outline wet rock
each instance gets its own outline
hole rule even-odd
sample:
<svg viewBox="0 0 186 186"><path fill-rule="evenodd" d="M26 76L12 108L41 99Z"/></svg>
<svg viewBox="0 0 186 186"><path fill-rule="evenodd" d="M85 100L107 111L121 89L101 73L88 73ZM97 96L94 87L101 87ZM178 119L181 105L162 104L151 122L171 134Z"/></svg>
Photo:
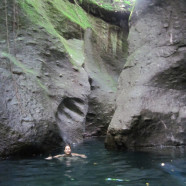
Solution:
<svg viewBox="0 0 186 186"><path fill-rule="evenodd" d="M5 44L6 42L6 40L2 40L1 39L0 44Z"/></svg>
<svg viewBox="0 0 186 186"><path fill-rule="evenodd" d="M1 58L0 67L0 103L3 107L0 107L0 156L6 156L18 154L27 155L45 153L49 153L61 144L67 138L62 139L60 124L57 119L56 116L59 106L64 98L73 96L77 99L82 99L84 110L82 108L84 115L79 112L76 113L70 110L67 113L67 108L65 108L65 114L71 117L74 122L75 114L81 119L77 121L79 128L76 127L78 135L76 140L82 140L83 128L85 121L86 109L88 106L87 98L90 90L87 73L81 68L79 69L78 73L73 70L69 59L64 54L65 50L61 42L56 43L56 39L47 33L46 30L40 28L28 19L20 8L19 10L20 25L19 29L21 40L16 42L16 50L14 44L12 28L12 23L9 23L10 31L10 47L11 55L14 56L19 63L12 61L7 62L7 58ZM74 132L73 134L75 124L72 122L68 129L69 136L68 140L73 139ZM1 19L5 14L4 8L0 13L0 28L5 28L5 20ZM8 4L8 10L13 18L13 1L11 0L7 2ZM1 39L6 41L6 29L1 29L0 31ZM6 51L6 45L1 45L0 50ZM68 125L69 118L68 120L63 119L63 124ZM4 7L4 3L0 1L0 7ZM23 69L24 73L24 78L20 70ZM56 61L58 61L60 65L56 66ZM64 74L62 79L59 74ZM71 82L73 78L76 82ZM81 82L81 87L77 82ZM37 40L32 38L41 38ZM58 112L62 113L62 109Z"/></svg>
<svg viewBox="0 0 186 186"><path fill-rule="evenodd" d="M30 21L23 10L19 8L19 32L17 27L13 29L11 21L9 24L10 54L15 57L19 64L13 60L7 63L7 58L1 56L0 71L0 104L4 106L0 108L0 148L0 156L7 156L21 153L34 154L38 153L49 152L57 146L61 145L62 140L68 143L77 143L82 141L84 132L95 136L104 135L110 122L114 109L114 103L117 81L118 77L125 62L127 51L127 45L126 41L128 32L128 25L126 21L129 17L116 18L118 26L109 24L99 18L91 17L94 30L89 29L85 30L62 14L50 3L43 4L50 12L49 19L54 21L50 22L55 30L54 35L50 35L54 29L49 29L50 34L46 31L48 30L42 26L38 26ZM71 57L78 56L80 49L81 44L83 53L78 65L72 63ZM6 23L4 18L5 12L4 8L0 13L0 28L5 28ZM13 9L14 1L10 0L7 7L9 13L13 18ZM6 41L7 35L6 29L0 29L1 41ZM66 47L73 54L68 54L62 42L61 36L66 40ZM25 74L21 74L17 70L13 71L13 77L10 69L16 69L19 65ZM4 42L0 45L0 50L6 51L6 46ZM13 30L18 32L15 39ZM0 2L0 7L4 7L4 2ZM31 5L29 11L35 11ZM106 17L111 14L105 14ZM55 35L61 35L60 38Z"/></svg>
<svg viewBox="0 0 186 186"><path fill-rule="evenodd" d="M118 7L118 12L116 9L115 11L113 10L107 9L102 7L100 3L96 4L97 3L92 3L92 1L79 1L80 6L88 13L100 18L109 23L122 27L126 28L127 27L128 19L130 12L127 8L129 8L129 5L126 9L125 7L122 2L116 2L115 3L115 4L110 6L117 7ZM74 0L69 0L72 2L74 2ZM122 22L127 22L123 24L122 23ZM125 9L123 9L124 7ZM118 6L117 4L118 3Z"/></svg>
<svg viewBox="0 0 186 186"><path fill-rule="evenodd" d="M186 145L186 115L181 114L181 109L185 114L186 102L186 67L185 54L186 56L184 33L186 29L186 25L182 24L179 28L173 25L178 25L177 18L183 23L185 19L184 12L186 6L186 2L183 0L176 2L172 0L168 2L156 0L153 1L153 5L149 0L138 0L132 15L130 25L131 25L128 39L129 43L129 56L119 79L118 96L116 102L117 107L108 129L107 136L105 143L108 148L124 149L129 148L142 148L168 146L179 146ZM121 134L120 130L126 131Z"/></svg>
<svg viewBox="0 0 186 186"><path fill-rule="evenodd" d="M91 90L91 94L89 96L89 106L88 113L86 119L86 132L91 134L101 135L105 135L109 124L111 120L114 110L115 98L117 86L117 81L123 67L127 53L127 46L128 24L125 24L125 28L117 27L119 26L110 25L99 19L95 19L97 24L96 29L99 33L99 35L94 34L90 28L85 31L85 69L89 75L89 82ZM102 126L100 133L96 130Z"/></svg>
<svg viewBox="0 0 186 186"><path fill-rule="evenodd" d="M77 143L82 142L83 138L83 135L85 127L85 120L88 108L88 101L87 97L82 98L70 97L65 97L61 102L57 110L56 116L58 124L59 127L63 137L63 140L67 143Z"/></svg>

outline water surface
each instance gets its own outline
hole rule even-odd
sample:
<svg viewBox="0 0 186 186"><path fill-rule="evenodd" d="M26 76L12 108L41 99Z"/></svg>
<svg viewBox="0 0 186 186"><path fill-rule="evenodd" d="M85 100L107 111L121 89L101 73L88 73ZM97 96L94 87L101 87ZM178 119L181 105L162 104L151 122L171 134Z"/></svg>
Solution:
<svg viewBox="0 0 186 186"><path fill-rule="evenodd" d="M68 186L72 185L77 186L105 185L122 186L122 185L129 186L145 186L149 184L149 186L186 186L186 158L185 153L162 155L156 153L132 152L117 152L107 151L104 147L103 140L97 139L90 139L92 140L87 140L82 144L72 147L73 152L86 154L88 158L84 159L75 157L71 157L51 160L44 160L44 157L40 157L27 159L5 160L0 161L0 185L3 186ZM164 162L164 166L160 165Z"/></svg>

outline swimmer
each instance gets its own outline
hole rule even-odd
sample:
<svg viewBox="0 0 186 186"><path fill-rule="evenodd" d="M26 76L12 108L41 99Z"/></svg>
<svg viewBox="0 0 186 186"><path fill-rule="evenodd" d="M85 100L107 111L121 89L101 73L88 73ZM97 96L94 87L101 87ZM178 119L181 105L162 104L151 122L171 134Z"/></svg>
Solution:
<svg viewBox="0 0 186 186"><path fill-rule="evenodd" d="M44 159L49 160L50 160L54 158L66 157L70 157L74 156L83 158L87 158L87 156L83 154L72 153L71 150L71 149L70 145L66 145L64 151L65 154L61 154L51 157L53 156L50 156Z"/></svg>

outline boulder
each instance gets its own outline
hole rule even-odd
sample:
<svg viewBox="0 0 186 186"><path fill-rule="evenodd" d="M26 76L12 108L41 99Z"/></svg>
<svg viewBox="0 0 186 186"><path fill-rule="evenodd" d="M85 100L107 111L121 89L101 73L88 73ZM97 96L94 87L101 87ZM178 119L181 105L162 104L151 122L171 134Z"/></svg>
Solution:
<svg viewBox="0 0 186 186"><path fill-rule="evenodd" d="M63 143L79 143L83 141L83 136L86 132L90 136L94 136L105 135L114 110L114 104L117 82L118 77L125 62L127 51L127 45L126 40L128 32L127 16L121 26L109 24L99 18L88 15L81 7L66 0L56 0L55 2L51 0L25 1L18 1L10 0L0 2L0 27L5 29L0 29L0 102L2 106L0 108L0 156L6 156L18 154L26 155L30 155L38 153L49 153Z"/></svg>
<svg viewBox="0 0 186 186"><path fill-rule="evenodd" d="M6 10L3 2L0 3L2 10L0 13L0 27L6 28L0 30L0 101L1 105L0 110L0 156L6 156L18 154L25 155L29 155L41 153L48 153L57 148L64 142L68 143L71 142L77 143L83 140L84 128L88 103L88 97L90 90L88 76L83 67L72 64L60 39L48 33L43 27L32 22L19 6L12 1L7 1L8 22L8 27L6 27L6 20L5 16ZM64 112L69 116L73 110L66 112L69 108L71 108L78 104L81 104L81 110L75 113L77 118L80 118L75 125L74 117L70 118L66 117L61 120L61 116ZM69 130L68 138L62 136L62 125L67 124L70 120L72 125ZM75 39L70 39L75 31L78 33L78 29L74 28L74 31L70 32L68 37L69 43L73 40L78 46L81 50L82 41ZM20 14L16 15L16 27L12 27L13 11L13 4ZM9 37L6 36L6 29Z"/></svg>
<svg viewBox="0 0 186 186"><path fill-rule="evenodd" d="M111 148L123 149L132 148L141 148L166 146L179 146L186 145L186 58L186 34L185 36L186 26L185 22L186 14L186 1L182 0L178 1L170 0L171 1L155 0L151 1L147 0L137 0L130 22L130 28L128 40L129 44L129 56L121 74L119 80L118 94L116 102L116 109L113 117L108 129L105 143L106 147Z"/></svg>

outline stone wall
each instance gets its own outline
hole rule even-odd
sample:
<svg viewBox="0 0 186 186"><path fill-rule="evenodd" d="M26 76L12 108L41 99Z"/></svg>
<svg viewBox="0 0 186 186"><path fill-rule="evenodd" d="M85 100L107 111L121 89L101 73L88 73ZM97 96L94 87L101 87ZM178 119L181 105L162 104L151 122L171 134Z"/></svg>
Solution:
<svg viewBox="0 0 186 186"><path fill-rule="evenodd" d="M163 146L181 146L186 144L186 34L186 1L182 0L178 1L170 0L171 1L157 0L137 0L130 22L130 28L128 40L129 44L129 56L121 74L119 80L118 94L116 102L116 110L109 126L105 143L108 148L117 148L121 149Z"/></svg>
<svg viewBox="0 0 186 186"><path fill-rule="evenodd" d="M0 33L0 143L0 156L5 156L17 154L31 155L37 153L50 152L54 149L59 147L62 143L78 143L83 141L83 136L101 135L105 135L106 131L114 110L114 102L118 76L125 61L127 50L126 38L128 33L128 26L127 24L121 28L114 25L110 25L102 20L86 14L79 6L73 5L66 1L56 1L57 5L50 1L15 1L11 0L0 2L1 9L0 14ZM69 8L68 16L58 7ZM88 17L92 21L86 23ZM87 17L79 17L81 15L86 15ZM86 28L87 24L91 28ZM78 14L76 17L74 13Z"/></svg>

